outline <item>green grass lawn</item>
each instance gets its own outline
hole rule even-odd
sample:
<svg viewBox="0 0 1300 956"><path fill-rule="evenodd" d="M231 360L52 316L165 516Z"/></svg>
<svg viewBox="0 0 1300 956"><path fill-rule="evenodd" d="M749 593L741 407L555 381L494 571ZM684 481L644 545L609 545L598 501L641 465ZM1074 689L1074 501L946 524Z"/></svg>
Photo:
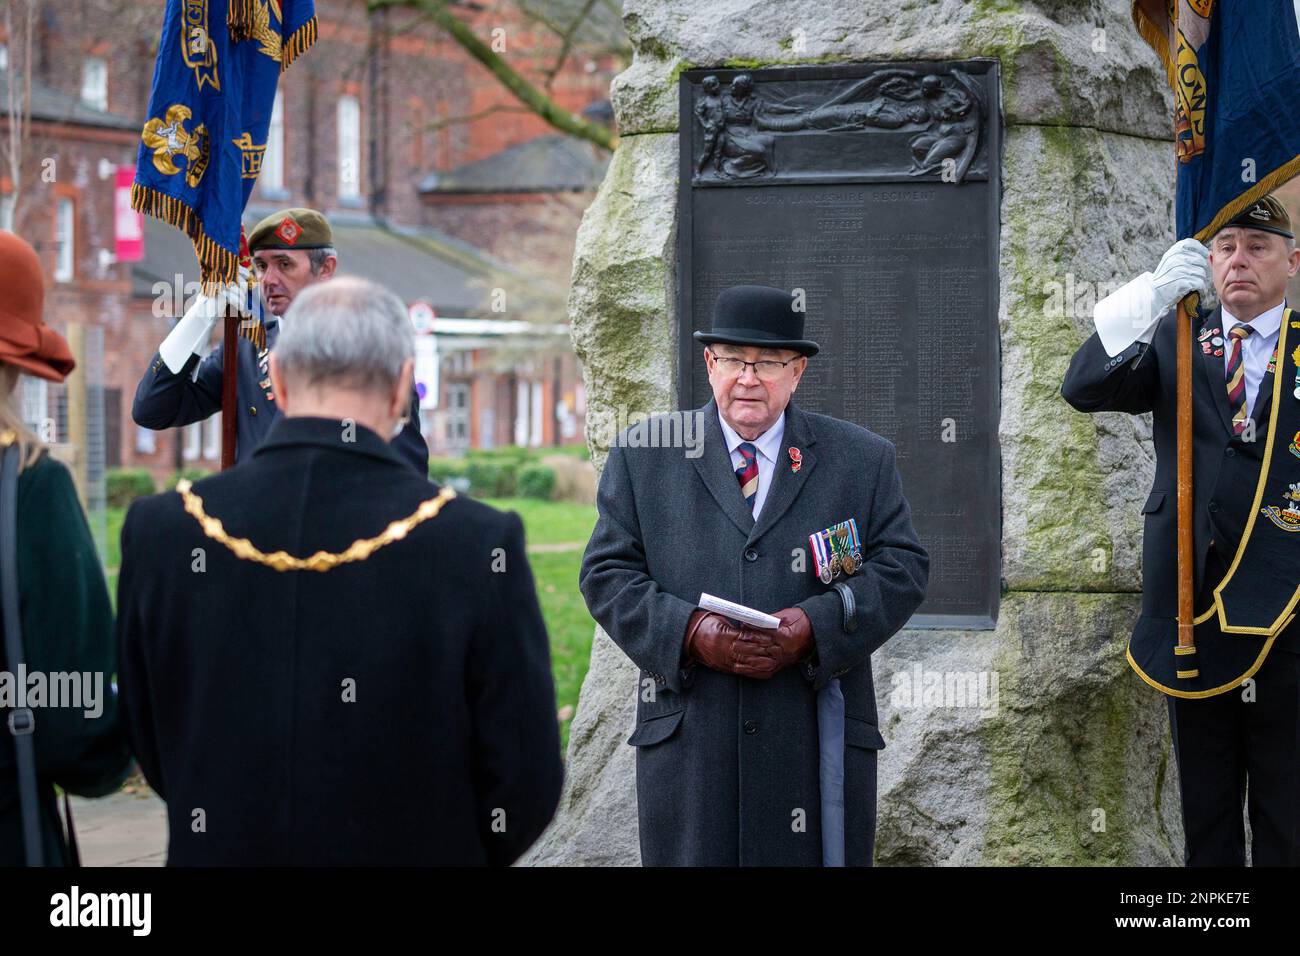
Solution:
<svg viewBox="0 0 1300 956"><path fill-rule="evenodd" d="M521 498L483 499L494 508L518 512L524 523L527 546L574 544L571 549L533 553L529 555L540 603L550 639L553 674L556 686L557 708L576 707L580 688L588 666L594 626L578 588L578 578L582 553L596 521L595 506ZM561 724L562 743L566 748L571 717Z"/></svg>
<svg viewBox="0 0 1300 956"><path fill-rule="evenodd" d="M518 512L525 525L526 543L530 546L542 544L579 543L579 553L585 546L596 521L596 509L592 506L561 502L543 501L525 498L483 498L483 502L497 509Z"/></svg>
<svg viewBox="0 0 1300 956"><path fill-rule="evenodd" d="M577 585L582 553L596 520L596 509L592 506L518 498L484 499L495 508L518 512L524 523L527 546L574 544L570 549L532 553L529 558L536 584L538 596L550 639L553 671L558 708L576 708L579 691L587 670L594 626ZM120 534L125 509L109 508L107 516L109 590L115 605L117 569L120 561ZM562 743L567 748L570 717L561 724Z"/></svg>

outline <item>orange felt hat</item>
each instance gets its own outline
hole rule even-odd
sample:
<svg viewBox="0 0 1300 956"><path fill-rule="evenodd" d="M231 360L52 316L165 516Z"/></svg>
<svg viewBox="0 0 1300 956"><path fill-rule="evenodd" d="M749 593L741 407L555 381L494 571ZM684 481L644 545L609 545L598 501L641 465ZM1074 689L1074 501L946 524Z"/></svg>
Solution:
<svg viewBox="0 0 1300 956"><path fill-rule="evenodd" d="M36 253L28 243L11 232L0 229L0 360L45 379L60 382L75 368L75 361L65 339L43 322L44 274Z"/></svg>

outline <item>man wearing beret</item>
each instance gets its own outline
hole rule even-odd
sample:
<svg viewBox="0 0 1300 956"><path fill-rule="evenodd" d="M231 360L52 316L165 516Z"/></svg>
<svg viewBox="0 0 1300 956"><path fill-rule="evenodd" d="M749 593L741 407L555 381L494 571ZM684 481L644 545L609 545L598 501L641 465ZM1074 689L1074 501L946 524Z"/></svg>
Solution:
<svg viewBox="0 0 1300 956"><path fill-rule="evenodd" d="M248 235L248 244L265 310L265 342L261 347L243 336L238 339L236 461L244 462L260 444L279 414L269 376L269 354L280 331L280 322L296 295L306 287L332 278L338 265L330 225L321 213L307 208L291 208L274 213L261 220ZM189 425L221 411L224 342L203 358L218 312L218 300L201 295L163 342L137 388L132 410L133 420L140 426L156 430ZM410 408L392 445L421 475L427 474L428 448L419 430L418 394L413 390Z"/></svg>
<svg viewBox="0 0 1300 956"><path fill-rule="evenodd" d="M1286 307L1284 292L1300 261L1288 214L1274 198L1267 196L1252 202L1213 235L1208 248L1190 238L1168 250L1153 273L1144 273L1096 305L1095 332L1074 355L1061 390L1065 399L1079 411L1153 412L1156 477L1144 505L1143 608L1129 640L1128 661L1142 679L1168 697L1171 731L1179 772L1187 865L1245 865L1244 815L1247 791L1254 865L1300 865L1300 623L1294 623L1300 589L1300 316ZM1177 628L1177 514L1176 303L1189 292L1206 293L1212 283L1221 305L1192 320L1194 635L1193 645L1179 647Z"/></svg>
<svg viewBox="0 0 1300 956"><path fill-rule="evenodd" d="M803 314L783 289L737 285L718 295L710 332L697 332L714 397L703 408L656 417L625 430L610 449L598 490L598 520L583 558L579 584L594 619L640 669L635 730L627 742L635 747L641 855L644 865L871 865L875 825L876 753L882 746L869 655L902 627L923 599L929 558L916 538L891 443L859 426L797 408L790 400L818 344L803 338ZM775 616L779 627L751 626L698 606L703 592ZM670 434L681 415L677 434L702 435L702 447L668 447L645 436Z"/></svg>

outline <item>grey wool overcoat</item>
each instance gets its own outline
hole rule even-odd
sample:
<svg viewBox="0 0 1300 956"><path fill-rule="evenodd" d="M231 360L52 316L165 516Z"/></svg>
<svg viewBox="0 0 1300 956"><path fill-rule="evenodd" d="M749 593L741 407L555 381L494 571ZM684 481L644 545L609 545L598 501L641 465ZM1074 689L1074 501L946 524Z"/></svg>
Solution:
<svg viewBox="0 0 1300 956"><path fill-rule="evenodd" d="M670 432L666 415L630 427L613 443L599 485L597 522L581 564L580 587L593 617L640 669L635 733L640 842L643 865L820 865L821 859L817 691L838 677L845 702L844 816L847 865L871 865L875 825L877 752L882 746L869 655L904 625L924 597L930 559L916 538L891 442L855 424L788 406L782 447L765 503L756 522L741 495L718 419L715 400L692 413L703 447L638 447ZM815 657L763 681L681 664L683 634L702 592L770 612L797 605L807 613L814 631ZM847 580L856 600L856 630L846 631L841 596L815 577L808 535L855 517L865 565ZM801 466L793 469L788 449L797 448Z"/></svg>

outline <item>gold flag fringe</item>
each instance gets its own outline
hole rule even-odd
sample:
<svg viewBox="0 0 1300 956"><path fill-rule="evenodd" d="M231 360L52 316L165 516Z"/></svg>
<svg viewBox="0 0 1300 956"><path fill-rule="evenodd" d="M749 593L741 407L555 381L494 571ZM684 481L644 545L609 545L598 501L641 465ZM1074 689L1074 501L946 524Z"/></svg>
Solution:
<svg viewBox="0 0 1300 956"><path fill-rule="evenodd" d="M1139 33L1158 55L1165 69L1168 84L1171 90L1176 88L1176 66L1171 49L1171 33L1149 19L1137 0L1133 0L1131 7L1131 17ZM1170 30L1176 30L1176 9L1175 18L1170 20Z"/></svg>
<svg viewBox="0 0 1300 956"><path fill-rule="evenodd" d="M211 294L225 284L236 280L238 273L238 254L219 245L207 235L197 214L188 204L137 182L132 185L131 206L135 210L170 224L186 233L192 241L199 264L204 292Z"/></svg>
<svg viewBox="0 0 1300 956"><path fill-rule="evenodd" d="M239 336L249 340L258 351L265 349L266 345L266 331L264 322L253 319L245 319L239 323L238 332Z"/></svg>
<svg viewBox="0 0 1300 956"><path fill-rule="evenodd" d="M1253 203L1267 195L1287 181L1300 174L1300 154L1265 176L1234 200L1224 205L1208 226L1198 232L1194 238L1206 244L1225 225Z"/></svg>
<svg viewBox="0 0 1300 956"><path fill-rule="evenodd" d="M318 18L314 16L292 34L282 40L281 51L281 70L282 74L299 57L312 47L318 37Z"/></svg>
<svg viewBox="0 0 1300 956"><path fill-rule="evenodd" d="M257 4L256 0L230 0L227 17L227 25L231 42L238 42L253 38L253 28Z"/></svg>

